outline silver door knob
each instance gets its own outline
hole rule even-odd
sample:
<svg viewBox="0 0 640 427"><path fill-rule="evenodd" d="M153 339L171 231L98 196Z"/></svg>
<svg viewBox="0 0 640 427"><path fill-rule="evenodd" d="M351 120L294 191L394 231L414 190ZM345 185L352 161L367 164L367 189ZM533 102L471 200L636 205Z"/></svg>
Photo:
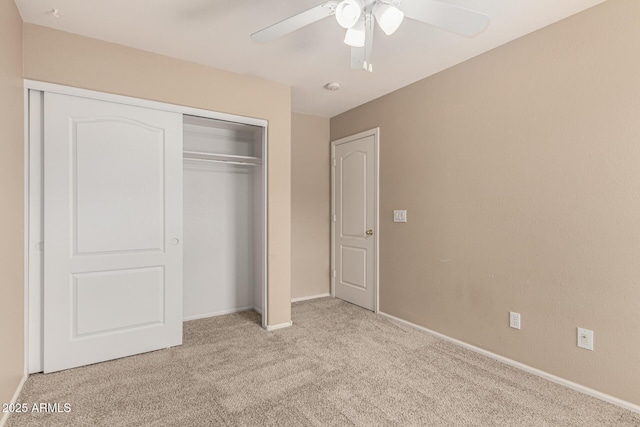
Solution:
<svg viewBox="0 0 640 427"><path fill-rule="evenodd" d="M372 229L370 229L366 231L366 235L369 236L373 235L374 234Z"/></svg>
<svg viewBox="0 0 640 427"><path fill-rule="evenodd" d="M179 239L178 238L174 238L171 240L171 244L175 246L176 245L178 245L179 241Z"/></svg>

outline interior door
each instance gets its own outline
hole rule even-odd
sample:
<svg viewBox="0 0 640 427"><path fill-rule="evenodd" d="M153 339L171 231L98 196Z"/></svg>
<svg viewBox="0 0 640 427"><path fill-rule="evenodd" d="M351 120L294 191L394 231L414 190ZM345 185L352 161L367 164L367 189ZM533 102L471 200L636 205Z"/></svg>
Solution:
<svg viewBox="0 0 640 427"><path fill-rule="evenodd" d="M182 344L182 118L180 114L45 92L44 110L44 372L51 372Z"/></svg>
<svg viewBox="0 0 640 427"><path fill-rule="evenodd" d="M336 142L334 146L334 248L335 296L339 298L375 312L376 292L376 226L377 222L376 153L376 134L368 133Z"/></svg>

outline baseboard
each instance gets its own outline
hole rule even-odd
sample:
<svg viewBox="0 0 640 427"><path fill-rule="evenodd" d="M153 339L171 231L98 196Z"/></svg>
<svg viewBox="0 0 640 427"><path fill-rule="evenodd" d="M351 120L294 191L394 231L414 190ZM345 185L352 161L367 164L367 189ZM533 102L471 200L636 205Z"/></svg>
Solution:
<svg viewBox="0 0 640 427"><path fill-rule="evenodd" d="M255 306L252 309L257 312L257 313L261 315L262 313L262 309Z"/></svg>
<svg viewBox="0 0 640 427"><path fill-rule="evenodd" d="M249 307L244 307L225 310L214 312L201 314L192 316L188 316L183 318L183 322L188 321L206 318L235 313L245 311L253 310L256 309L252 306L247 306Z"/></svg>
<svg viewBox="0 0 640 427"><path fill-rule="evenodd" d="M291 299L291 303L292 303L309 300L320 298L328 297L332 295L329 293L324 293L322 294L316 295L303 297L293 298Z"/></svg>
<svg viewBox="0 0 640 427"><path fill-rule="evenodd" d="M530 366L491 352L445 335L413 323L379 311L378 314L398 322L438 337L470 350L486 356L493 359L537 376L566 387L634 412L640 413L640 406L576 383Z"/></svg>
<svg viewBox="0 0 640 427"><path fill-rule="evenodd" d="M285 328L292 326L293 322L291 321L285 323L274 325L267 325L265 329L268 331L272 331Z"/></svg>
<svg viewBox="0 0 640 427"><path fill-rule="evenodd" d="M28 377L27 375L26 375L22 377L22 378L10 402L8 403L12 404L16 403L24 385ZM0 418L0 427L4 427L8 419L11 414L9 412L2 414L2 418Z"/></svg>

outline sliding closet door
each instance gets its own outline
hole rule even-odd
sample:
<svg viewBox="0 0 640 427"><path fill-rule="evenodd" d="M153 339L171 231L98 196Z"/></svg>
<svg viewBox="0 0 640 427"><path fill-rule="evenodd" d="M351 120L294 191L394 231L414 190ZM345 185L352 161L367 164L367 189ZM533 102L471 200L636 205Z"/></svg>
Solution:
<svg viewBox="0 0 640 427"><path fill-rule="evenodd" d="M62 95L46 93L44 112L44 237L45 242L44 269L44 372L51 372L182 344L182 118L180 114Z"/></svg>

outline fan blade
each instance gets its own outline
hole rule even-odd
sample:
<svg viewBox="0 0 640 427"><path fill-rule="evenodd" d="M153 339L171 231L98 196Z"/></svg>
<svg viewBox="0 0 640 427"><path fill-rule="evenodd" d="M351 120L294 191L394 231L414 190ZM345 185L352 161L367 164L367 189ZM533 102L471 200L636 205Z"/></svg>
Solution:
<svg viewBox="0 0 640 427"><path fill-rule="evenodd" d="M365 47L351 47L351 69L355 69L362 70L365 59Z"/></svg>
<svg viewBox="0 0 640 427"><path fill-rule="evenodd" d="M334 14L338 1L329 1L324 3L281 21L264 29L252 34L251 39L257 42L267 42L286 35L290 33L329 16Z"/></svg>
<svg viewBox="0 0 640 427"><path fill-rule="evenodd" d="M404 12L406 17L416 20L465 36L473 36L483 31L487 26L490 20L488 15L450 4L434 0L404 0L399 8Z"/></svg>

